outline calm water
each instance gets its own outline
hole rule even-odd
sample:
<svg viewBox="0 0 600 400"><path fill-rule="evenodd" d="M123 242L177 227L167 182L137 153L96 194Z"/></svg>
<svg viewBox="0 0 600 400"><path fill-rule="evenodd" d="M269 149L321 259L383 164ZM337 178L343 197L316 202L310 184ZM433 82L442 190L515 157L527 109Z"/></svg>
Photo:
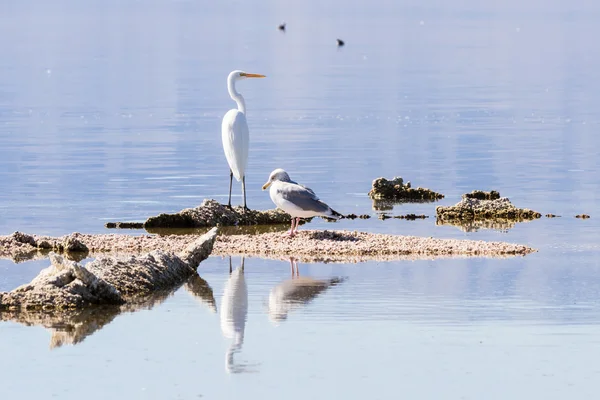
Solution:
<svg viewBox="0 0 600 400"><path fill-rule="evenodd" d="M452 226L436 226L433 204L397 205L390 213L425 213L433 218L416 221L368 219L331 224L317 220L307 227L522 242L540 249L526 258L429 260L350 264L299 264L299 277L292 278L289 262L246 257L244 272L229 273L229 258L212 257L200 265L200 278L160 300L152 308L109 315L59 332L12 322L0 322L0 396L9 398L234 398L383 398L399 397L468 399L593 397L600 371L595 362L600 355L600 262L600 193L599 162L600 53L597 40L600 6L591 1L507 2L486 5L476 1L274 2L262 3L169 1L24 1L3 1L0 10L0 235L18 231L60 235L75 231L103 232L107 220L143 220L151 215L197 205L204 197L226 201L228 170L221 148L220 124L223 114L235 105L227 95L225 77L236 68L267 75L268 79L243 81L237 88L246 96L252 147L247 176L249 207L263 209L273 207L267 193L259 190L273 168L282 167L340 212L377 215L367 194L373 178L398 176L447 195L439 204L454 204L465 191L497 189L518 205L564 216L558 219L543 219L501 230L463 231ZM0 260L0 290L10 290L34 277L49 262ZM222 326L220 320L233 286L236 290L236 326ZM289 24L286 34L275 29L284 19ZM593 217L583 222L572 217L581 212ZM236 184L234 201L241 202L241 187ZM336 49L335 38L345 39L346 47ZM233 257L234 271L241 260Z"/></svg>

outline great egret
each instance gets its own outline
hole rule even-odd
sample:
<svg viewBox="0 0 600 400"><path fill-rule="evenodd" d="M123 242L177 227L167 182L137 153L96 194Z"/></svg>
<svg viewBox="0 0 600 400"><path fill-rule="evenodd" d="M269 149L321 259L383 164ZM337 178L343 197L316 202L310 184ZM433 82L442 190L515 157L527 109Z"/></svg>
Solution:
<svg viewBox="0 0 600 400"><path fill-rule="evenodd" d="M278 168L271 173L267 182L263 185L262 189L265 190L270 186L270 197L277 207L286 212L292 216L291 227L288 236L293 237L298 231L298 225L301 218L306 218L318 216L335 219L339 219L342 215L332 209L326 204L320 200L312 190L291 180L287 172L282 169Z"/></svg>
<svg viewBox="0 0 600 400"><path fill-rule="evenodd" d="M236 91L235 82L241 80L248 78L263 78L266 76L259 74L248 73L238 70L234 70L228 75L227 82L228 92L231 97L237 104L237 109L232 109L227 112L223 118L222 125L222 139L225 155L230 168L230 178L228 207L231 209L231 200L232 182L234 175L238 182L242 180L242 186L244 205L244 210L248 210L246 203L245 174L248 159L249 139L249 131L246 116L246 107L244 99L240 93Z"/></svg>

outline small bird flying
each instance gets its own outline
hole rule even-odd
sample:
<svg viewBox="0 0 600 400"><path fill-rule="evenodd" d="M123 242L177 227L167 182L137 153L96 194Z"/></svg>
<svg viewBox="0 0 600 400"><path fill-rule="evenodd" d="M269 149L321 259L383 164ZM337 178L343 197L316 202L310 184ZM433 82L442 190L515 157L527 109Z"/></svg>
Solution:
<svg viewBox="0 0 600 400"><path fill-rule="evenodd" d="M226 158L230 168L230 178L228 208L232 208L231 204L232 182L234 175L238 182L242 180L243 202L244 210L248 210L246 199L245 174L248 160L249 144L249 131L246 116L246 107L244 99L240 93L236 91L235 82L249 78L264 78L265 75L250 73L238 70L234 70L228 75L227 82L227 86L230 97L237 103L237 109L232 109L227 112L223 118L222 125L222 142Z"/></svg>
<svg viewBox="0 0 600 400"><path fill-rule="evenodd" d="M274 204L279 208L292 216L291 224L291 228L288 233L291 238L298 233L298 225L301 218L306 218L319 216L338 220L342 215L329 207L328 205L321 201L311 189L291 180L287 172L279 168L272 171L267 182L263 185L262 189L265 190L270 187L269 191L270 197Z"/></svg>

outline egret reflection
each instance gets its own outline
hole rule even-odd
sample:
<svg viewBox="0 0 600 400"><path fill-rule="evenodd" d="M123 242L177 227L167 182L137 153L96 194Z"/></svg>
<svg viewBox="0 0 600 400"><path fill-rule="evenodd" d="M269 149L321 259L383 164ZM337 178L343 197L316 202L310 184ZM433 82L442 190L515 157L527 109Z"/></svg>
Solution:
<svg viewBox="0 0 600 400"><path fill-rule="evenodd" d="M316 279L309 277L299 277L298 261L295 257L290 257L291 275L291 279L284 281L270 290L268 304L268 311L269 317L273 322L278 323L287 319L289 313L294 310L302 307L310 302L320 294L331 287L343 282L344 278L339 277L335 277L327 279Z"/></svg>
<svg viewBox="0 0 600 400"><path fill-rule="evenodd" d="M242 257L240 266L234 270L232 268L231 255L229 258L229 277L225 285L222 297L220 311L220 316L221 330L224 337L231 340L231 344L226 353L225 367L228 373L252 372L249 368L251 365L243 363L236 363L234 360L234 355L240 352L244 341L245 328L248 312L248 291L244 273L244 257Z"/></svg>

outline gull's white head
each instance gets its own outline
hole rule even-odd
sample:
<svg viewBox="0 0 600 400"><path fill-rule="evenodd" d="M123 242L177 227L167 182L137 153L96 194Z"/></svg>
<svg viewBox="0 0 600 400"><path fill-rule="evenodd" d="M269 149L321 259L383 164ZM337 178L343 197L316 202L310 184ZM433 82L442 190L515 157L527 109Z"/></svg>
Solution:
<svg viewBox="0 0 600 400"><path fill-rule="evenodd" d="M278 181L286 182L290 182L291 180L288 174L284 169L278 168L271 172L271 173L268 180L262 187L263 190L267 189L273 182Z"/></svg>
<svg viewBox="0 0 600 400"><path fill-rule="evenodd" d="M249 73L239 70L234 70L229 74L228 79L229 82L241 80L248 78L263 78L267 76L261 74Z"/></svg>

